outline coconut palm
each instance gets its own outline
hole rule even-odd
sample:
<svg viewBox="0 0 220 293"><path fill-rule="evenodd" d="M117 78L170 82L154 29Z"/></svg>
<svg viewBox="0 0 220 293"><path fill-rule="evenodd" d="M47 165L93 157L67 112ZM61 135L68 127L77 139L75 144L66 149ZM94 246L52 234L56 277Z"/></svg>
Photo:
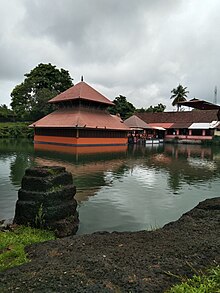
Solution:
<svg viewBox="0 0 220 293"><path fill-rule="evenodd" d="M183 86L179 84L176 89L175 87L171 92L172 94L171 99L174 99L172 103L173 106L177 105L177 111L179 111L180 105L177 103L181 102L186 101L187 93L188 93L190 92L186 90L187 88L188 87L183 87Z"/></svg>

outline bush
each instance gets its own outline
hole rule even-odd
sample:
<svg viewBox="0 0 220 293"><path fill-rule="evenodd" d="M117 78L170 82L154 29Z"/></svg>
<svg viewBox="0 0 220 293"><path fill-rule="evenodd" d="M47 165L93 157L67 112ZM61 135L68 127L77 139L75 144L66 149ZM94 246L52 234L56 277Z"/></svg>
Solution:
<svg viewBox="0 0 220 293"><path fill-rule="evenodd" d="M34 132L33 128L29 128L28 125L31 123L23 122L18 122L12 123L12 122L10 123L0 123L0 138L33 138L34 134Z"/></svg>
<svg viewBox="0 0 220 293"><path fill-rule="evenodd" d="M192 279L188 279L184 282L181 284L173 286L170 290L167 291L167 293L212 293L216 292L216 293L220 292L220 267L219 265L207 271L207 274L203 274L195 275Z"/></svg>

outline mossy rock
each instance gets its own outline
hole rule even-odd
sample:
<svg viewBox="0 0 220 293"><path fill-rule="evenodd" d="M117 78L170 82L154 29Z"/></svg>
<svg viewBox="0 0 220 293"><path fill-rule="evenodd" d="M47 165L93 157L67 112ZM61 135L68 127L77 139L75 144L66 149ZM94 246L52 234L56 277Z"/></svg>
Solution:
<svg viewBox="0 0 220 293"><path fill-rule="evenodd" d="M22 189L29 191L37 191L42 192L53 191L56 187L69 185L73 184L73 181L72 174L68 172L63 172L59 174L54 176L37 177L29 176L25 175L22 179L21 185Z"/></svg>
<svg viewBox="0 0 220 293"><path fill-rule="evenodd" d="M73 199L76 193L76 187L73 185L68 185L64 186L59 186L56 188L51 188L51 191L46 192L40 191L28 191L21 188L18 192L18 199L22 201L29 201L40 202L44 204L45 205L57 204L61 203L65 201L68 201Z"/></svg>
<svg viewBox="0 0 220 293"><path fill-rule="evenodd" d="M25 170L25 174L26 176L37 177L43 177L52 176L65 172L65 167L57 166L45 166L41 167L35 167L29 168Z"/></svg>

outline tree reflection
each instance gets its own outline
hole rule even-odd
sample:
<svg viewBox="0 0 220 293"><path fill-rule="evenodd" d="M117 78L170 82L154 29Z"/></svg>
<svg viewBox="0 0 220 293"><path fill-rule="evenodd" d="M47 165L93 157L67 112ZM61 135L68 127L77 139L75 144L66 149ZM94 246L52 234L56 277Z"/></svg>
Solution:
<svg viewBox="0 0 220 293"><path fill-rule="evenodd" d="M181 174L180 174L176 172L170 172L168 179L168 185L170 188L175 193L179 191L181 187Z"/></svg>
<svg viewBox="0 0 220 293"><path fill-rule="evenodd" d="M26 169L33 165L33 161L30 156L30 155L22 153L20 153L16 155L14 161L11 162L10 167L11 172L10 173L10 178L12 182L15 186L20 186L22 178L24 175Z"/></svg>

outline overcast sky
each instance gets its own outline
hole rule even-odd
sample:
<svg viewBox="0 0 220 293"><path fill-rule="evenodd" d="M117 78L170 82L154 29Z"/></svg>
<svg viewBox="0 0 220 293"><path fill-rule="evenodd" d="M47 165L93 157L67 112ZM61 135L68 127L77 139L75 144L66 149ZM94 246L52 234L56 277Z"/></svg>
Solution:
<svg viewBox="0 0 220 293"><path fill-rule="evenodd" d="M189 90L188 99L195 98L203 99L213 102L214 98L214 87L218 86L218 103L220 103L220 38L219 34L220 26L220 0L92 0L0 0L0 103L9 105L11 101L10 94L14 87L24 80L24 74L29 72L40 63L51 63L59 68L63 68L69 71L75 83L79 82L82 74L87 83L94 87L111 100L120 94L125 96L137 108L163 103L167 106L167 110L173 110L170 98L172 89L180 83Z"/></svg>

